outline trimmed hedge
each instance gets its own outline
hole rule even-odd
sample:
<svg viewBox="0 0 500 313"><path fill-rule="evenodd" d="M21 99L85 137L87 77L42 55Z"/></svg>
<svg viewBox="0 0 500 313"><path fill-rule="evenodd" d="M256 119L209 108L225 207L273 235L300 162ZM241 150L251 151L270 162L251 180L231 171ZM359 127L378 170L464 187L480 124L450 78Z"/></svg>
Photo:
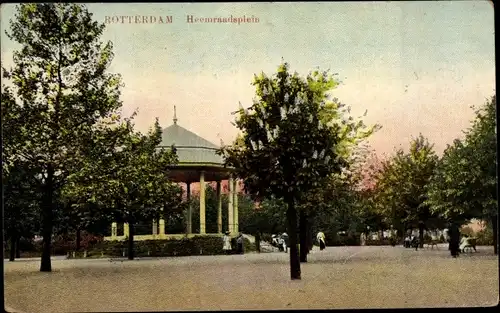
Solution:
<svg viewBox="0 0 500 313"><path fill-rule="evenodd" d="M154 256L152 257L175 256L204 255L217 255L224 254L222 247L223 245L221 237L196 236L191 238L160 240L134 241L134 248L135 256L139 257ZM92 238L89 235L88 241L86 237L80 251L75 251L76 246L75 243L67 238L55 238L52 247L52 251L51 255L55 256L68 255L73 258L73 252L77 258L85 257L85 252L87 258L111 257L121 257L127 255L128 241L103 241L98 238ZM21 257L37 257L41 256L42 246L42 242L34 242L30 247L29 251L21 250ZM244 238L244 253L255 251L255 245L251 243L247 238ZM232 244L233 252L236 252L236 239L232 238ZM5 249L5 255L8 255L9 250Z"/></svg>
<svg viewBox="0 0 500 313"><path fill-rule="evenodd" d="M331 238L333 239L326 238L326 246L359 246L360 244L360 238L355 236L338 236L335 238Z"/></svg>
<svg viewBox="0 0 500 313"><path fill-rule="evenodd" d="M41 256L42 248L42 241L36 241L24 239L20 243L20 254L22 258L29 257L34 257ZM74 244L70 241L65 238L57 237L53 239L51 247L51 256L57 256L68 255L66 254L74 249ZM6 249L4 250L5 255L8 256L10 252L10 245L5 244Z"/></svg>
<svg viewBox="0 0 500 313"><path fill-rule="evenodd" d="M224 254L222 239L221 237L214 237L196 236L192 238L161 240L134 241L134 253L136 257L145 257L149 256L154 257L182 256L199 255L217 255ZM90 248L87 253L87 257L118 257L127 256L128 241L103 241ZM250 243L248 239L244 238L244 252L256 251L254 245ZM232 244L233 252L236 252L236 241L232 238ZM77 256L81 257L83 253L78 253Z"/></svg>
<svg viewBox="0 0 500 313"><path fill-rule="evenodd" d="M261 241L263 241L267 242L271 244L272 240L272 235L270 234L264 233L262 234L261 235Z"/></svg>
<svg viewBox="0 0 500 313"><path fill-rule="evenodd" d="M366 239L365 241L365 245L368 246L391 246L393 242L393 241L388 238L385 238L381 240L379 239L374 240L372 239Z"/></svg>

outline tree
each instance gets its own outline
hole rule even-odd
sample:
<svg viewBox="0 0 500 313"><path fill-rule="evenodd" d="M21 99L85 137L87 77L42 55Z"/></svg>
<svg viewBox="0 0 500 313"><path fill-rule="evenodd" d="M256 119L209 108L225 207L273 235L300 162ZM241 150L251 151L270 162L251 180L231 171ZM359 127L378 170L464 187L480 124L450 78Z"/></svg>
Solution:
<svg viewBox="0 0 500 313"><path fill-rule="evenodd" d="M470 149L466 149L462 141L456 139L452 145L447 147L438 163L435 171L430 182L426 187L428 198L427 203L430 207L432 212L438 214L447 220L462 224L473 218L481 216L481 210L472 202L474 198L473 189L467 187L471 182L469 166L470 162L467 160L473 157L469 155Z"/></svg>
<svg viewBox="0 0 500 313"><path fill-rule="evenodd" d="M359 230L360 232L375 231L383 231L392 224L392 219L385 215L383 210L386 206L378 204L378 200L385 200L383 199L377 199L377 179L380 174L384 172L389 163L384 160L382 160L373 152L365 155L365 158L356 169L357 178L356 183L356 187L360 209L361 226ZM404 231L404 228L399 230Z"/></svg>
<svg viewBox="0 0 500 313"><path fill-rule="evenodd" d="M477 205L482 209L482 216L492 225L494 252L498 254L498 222L497 163L497 139L496 98L494 95L486 104L475 110L476 116L472 126L466 135L465 141L473 154L469 169L472 180L470 187L473 191Z"/></svg>
<svg viewBox="0 0 500 313"><path fill-rule="evenodd" d="M376 197L376 190L360 190L358 192L360 199L360 217L362 228L359 229L360 232L365 232L372 231L379 232L387 229L391 223L392 226L392 220L386 216L377 208Z"/></svg>
<svg viewBox="0 0 500 313"><path fill-rule="evenodd" d="M37 216L39 212L38 202L40 197L38 191L31 189L35 175L29 164L17 162L7 171L6 169L2 174L4 190L4 223L5 227L4 232L6 240L10 240L10 253L9 260L14 261L17 253L19 256L19 242L21 238L32 239L37 229Z"/></svg>
<svg viewBox="0 0 500 313"><path fill-rule="evenodd" d="M276 76L268 77L263 73L255 77L253 84L256 88L257 95L252 106L247 110L241 108L235 124L243 132L233 145L221 148L227 165L235 167L238 175L244 179L246 192L257 198L274 197L284 200L287 205L287 228L290 239L290 266L292 279L300 279L300 264L297 252L297 213L296 204L305 193L319 185L321 179L332 173L339 172L344 163L338 154L336 148L339 141L339 126L333 123L324 124L321 119L320 112L325 103L316 101L320 98L319 90L310 88L310 81L327 81L332 88L338 83L326 72L315 71L304 79L296 73L290 74L288 64L285 63L279 66Z"/></svg>
<svg viewBox="0 0 500 313"><path fill-rule="evenodd" d="M353 119L350 107L342 103L336 98L330 99L329 95L332 89L336 86L333 82L332 77L328 77L331 79L308 79L308 85L310 89L314 91L315 96L314 101L325 104L320 107L319 117L323 124L327 124L336 125L338 129L338 135L339 139L336 148L337 154L343 158L348 166L358 164L366 158L368 150L363 141L370 137L374 132L380 130L381 126L377 124L370 126L365 125L362 119L367 113L367 109L363 115ZM320 203L323 201L319 195L324 194L324 186L310 190L310 194L304 197L308 200L303 201L303 209L299 210L300 214L299 222L300 242L301 247L307 246L312 247L311 221L314 219L315 211L321 207ZM327 187L337 186L339 182L345 179L351 184L355 184L353 179L355 171L349 171L344 167L344 175L330 175L324 182L326 189L332 191ZM300 262L307 262L307 255L310 249L301 249L300 254ZM343 196L354 195L354 189L352 193L342 194Z"/></svg>
<svg viewBox="0 0 500 313"><path fill-rule="evenodd" d="M304 208L308 215L312 224L310 232L314 232L321 231L325 233L327 240L336 241L340 232L352 238L363 230L362 223L362 213L364 209L360 191L357 188L357 176L353 173L344 173L341 175L331 175L330 180L319 188L314 195L311 192L307 202L302 205L310 207Z"/></svg>
<svg viewBox="0 0 500 313"><path fill-rule="evenodd" d="M496 121L496 97L492 97L486 104L476 110L476 117L473 122L471 128L466 131L464 140L455 140L453 144L446 149L427 188L428 200L427 202L433 212L448 220L460 223L464 223L471 218L484 218L491 224L494 236L494 251L498 254L497 243L498 226L497 221L498 215L497 196Z"/></svg>
<svg viewBox="0 0 500 313"><path fill-rule="evenodd" d="M436 227L437 216L430 211L429 206L426 201L427 199L426 186L429 182L436 166L438 158L433 150L433 146L429 143L427 139L420 134L417 138L411 141L409 152L405 153L401 150L397 151L396 155L390 160L384 164L382 171L377 182L377 201L384 215L389 216L394 224L403 229L418 227L421 247L423 247L423 239L425 227Z"/></svg>
<svg viewBox="0 0 500 313"><path fill-rule="evenodd" d="M268 199L263 199L256 208L252 200L252 206L242 206L239 213L239 220L240 229L243 231L254 235L258 233L264 234L272 234L281 233L286 230L286 215L285 217L286 206L281 199L270 198Z"/></svg>
<svg viewBox="0 0 500 313"><path fill-rule="evenodd" d="M35 179L35 174L32 168L31 164L9 157L6 153L2 153L2 185L4 200L4 237L6 241L10 241L10 253L9 260L14 261L19 251L19 242L22 236L29 238L37 227L35 222L38 208L36 200L39 195L36 189L32 189L30 185ZM1 109L2 129L6 136L3 136L2 148L6 148L7 151L18 148L19 144L15 137L16 125L15 120L21 112L16 104L10 88L3 85L1 95Z"/></svg>
<svg viewBox="0 0 500 313"><path fill-rule="evenodd" d="M135 113L131 116L122 120L119 114L114 114L101 120L93 126L93 132L86 138L85 145L81 150L80 167L72 172L68 177L56 200L60 209L55 219L58 223L59 229L66 233L71 229L76 231L77 250L79 247L80 231L92 226L112 223L112 217L108 206L113 204L112 199L106 198L109 194L108 190L100 191L96 185L109 183L110 178L123 164L117 165L118 160L124 156L119 155L134 134L132 121ZM94 195L95 191L100 193L98 199Z"/></svg>
<svg viewBox="0 0 500 313"><path fill-rule="evenodd" d="M112 153L88 153L88 155L98 155L100 159L90 158L86 159L85 167L71 176L65 196L72 198L84 198L83 203L93 204L101 209L101 214L107 216L109 221L114 221L128 223L129 227L128 246L128 259L134 259L134 243L135 225L139 223L167 217L171 215L182 213L184 206L182 199L182 188L169 180L168 169L177 164L177 157L175 147L169 149L157 148L161 140L161 129L157 120L153 128L146 135L133 131L133 126L130 120L122 125L124 132L129 135L114 138L117 149ZM107 140L101 139L102 146L96 145L92 149L104 149L110 146Z"/></svg>
<svg viewBox="0 0 500 313"><path fill-rule="evenodd" d="M356 122L348 115L349 109L341 115L348 116L345 123L339 122L338 118L334 121L343 125L351 125L352 132L342 134L342 140L339 151L343 153L348 165L340 174L332 174L318 187L310 191L304 198L300 206L303 220L307 223L298 223L301 231L301 246L306 246L309 239L309 247L312 247L313 233L320 231L324 232L327 238L333 242L337 241L339 232L343 232L349 239L354 240L354 236L366 230L366 226L376 225L373 230L381 229L383 224L379 214L375 213L371 197L372 192L372 186L365 186L369 172L369 167L373 167L374 155L362 144L362 140L381 127L377 125L370 127L368 131L364 131L365 127L362 123ZM301 262L307 262L307 254L310 249L301 249Z"/></svg>
<svg viewBox="0 0 500 313"><path fill-rule="evenodd" d="M9 38L20 44L22 48L14 53L14 66L11 70L3 69L5 77L11 82L18 113L10 122L15 125L12 129L16 144L4 147L7 158L22 160L36 165L38 172L35 188L39 188L43 195L40 204L42 215L43 248L40 271L51 271L50 256L54 217L53 205L55 193L63 187L69 174L80 169L82 151L90 135L94 130L93 126L102 118L107 117L122 106L119 100L120 76L105 73L113 57L111 42L103 43L99 40L105 26L92 20L92 15L83 5L77 4L57 3L41 4L22 4L18 6L15 18L11 20Z"/></svg>

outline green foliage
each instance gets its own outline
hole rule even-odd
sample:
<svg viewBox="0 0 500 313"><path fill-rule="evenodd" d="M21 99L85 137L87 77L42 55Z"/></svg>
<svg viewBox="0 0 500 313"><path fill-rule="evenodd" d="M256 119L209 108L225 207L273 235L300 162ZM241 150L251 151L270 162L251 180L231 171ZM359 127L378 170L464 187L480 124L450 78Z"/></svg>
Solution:
<svg viewBox="0 0 500 313"><path fill-rule="evenodd" d="M27 238L32 238L39 229L39 210L40 192L32 188L35 184L36 176L36 172L32 169L30 165L25 162L16 161L15 163L11 164L10 168L6 167L2 174L3 185L4 207L4 235L6 239L14 239L22 237Z"/></svg>
<svg viewBox="0 0 500 313"><path fill-rule="evenodd" d="M462 222L474 218L480 218L495 219L498 213L497 199L496 150L496 119L495 115L496 105L496 98L494 97L482 107L476 110L476 117L471 127L465 134L465 140L455 140L452 146L448 146L438 165L432 180L427 188L428 196L428 203L433 211L445 218Z"/></svg>
<svg viewBox="0 0 500 313"><path fill-rule="evenodd" d="M253 84L256 88L256 97L253 104L248 110L240 108L235 126L243 132L232 145L221 149L226 165L234 167L238 176L244 179L246 192L258 199L271 198L283 199L287 204L287 228L290 238L291 279L300 279L300 265L297 254L296 237L297 212L295 207L296 201L304 197L310 191L319 187L324 179L334 173L339 173L347 163L340 148L341 132L347 129L332 121L326 122L325 106L329 105L327 92L337 85L337 81L327 72L315 71L304 78L295 73L290 73L288 63L279 65L276 75L269 77L263 73L259 76L255 75Z"/></svg>
<svg viewBox="0 0 500 313"><path fill-rule="evenodd" d="M336 86L336 81L327 73L312 73L305 79L294 73L290 74L287 63L280 65L276 76L268 77L264 74L255 77L253 84L256 88L256 97L253 104L248 110L240 109L235 125L243 132L233 145L222 148L226 164L236 168L238 176L245 178L245 189L252 195L261 199L268 197L287 198L299 198L306 192L318 186L321 179L332 173L339 172L343 162L336 149L339 139L340 127L335 123L323 123L321 111L326 103L318 100L325 97L323 88L311 88L310 85L321 84Z"/></svg>
<svg viewBox="0 0 500 313"><path fill-rule="evenodd" d="M79 168L81 148L85 146L94 125L120 108L119 93L120 81L119 76L105 73L111 62L113 56L111 43L103 44L99 39L105 26L92 21L91 15L82 5L72 4L21 4L17 9L16 17L11 23L9 38L22 46L22 50L14 52L14 68L3 72L13 86L12 91L15 98L16 114L9 117L15 136L12 140L16 142L5 151L9 159L20 159L39 164L45 175L49 166L55 173L54 181L59 185L63 183L70 169Z"/></svg>
<svg viewBox="0 0 500 313"><path fill-rule="evenodd" d="M196 237L189 238L162 240L157 240L139 241L135 242L135 250L134 254L139 257L148 257L146 256L157 257L188 256L193 255L224 255L222 237L194 236ZM122 257L125 251L125 257L127 254L127 243L124 241L104 241L89 248L88 257L96 256L115 257ZM245 252L250 252L256 250L245 237L244 242Z"/></svg>
<svg viewBox="0 0 500 313"><path fill-rule="evenodd" d="M339 235L335 232L323 232L325 233L325 237L326 245L329 246L359 246L360 244L360 237L355 234L343 235ZM317 245L318 244L315 240L315 244Z"/></svg>
<svg viewBox="0 0 500 313"><path fill-rule="evenodd" d="M475 200L471 183L472 176L470 175L467 159L471 157L468 155L468 151L460 140L455 140L453 146L448 146L443 155L430 182L427 187L428 199L427 203L431 206L431 210L441 215L445 218L459 222L464 223L472 218L481 216L480 208L471 202Z"/></svg>
<svg viewBox="0 0 500 313"><path fill-rule="evenodd" d="M356 190L355 176L351 175L332 175L328 181L323 184L322 188L319 188L309 193L309 197L304 200L301 204L301 208L307 212L311 218L312 224L312 231L314 234L321 230L329 238L335 237L337 232L343 231L351 235L359 232L363 230L363 213L366 211L363 205L360 191ZM303 208L308 206L310 208Z"/></svg>
<svg viewBox="0 0 500 313"><path fill-rule="evenodd" d="M360 198L360 202L362 209L361 208L360 218L362 222L361 224L364 229L359 229L360 232L373 231L378 231L382 230L387 229L392 221L383 214L378 208L381 208L377 202L376 195L376 190L366 189L368 190L359 190Z"/></svg>
<svg viewBox="0 0 500 313"><path fill-rule="evenodd" d="M329 95L338 84L333 75L328 75L315 70L308 79L309 88L314 91L315 99L318 103L322 103L319 114L321 120L324 124L337 125L339 132L339 140L336 146L337 153L347 160L349 160L349 164L355 163L365 156L366 151L364 146L359 145L374 133L381 129L381 125L375 124L371 126L367 126L361 119L367 115L367 109L362 116L355 118L351 115L351 107L342 103L336 98L331 99Z"/></svg>
<svg viewBox="0 0 500 313"><path fill-rule="evenodd" d="M7 34L11 40L21 45L20 50L13 53L14 68L3 69L4 79L13 86L9 89L2 85L2 101L6 93L8 113L6 117L10 135L4 150L6 163L11 164L17 161L27 162L33 165L36 181L32 188L41 191L42 195L40 204L45 248L42 257L41 271L51 271L50 248L57 198L70 173L80 170L83 164L82 159L93 142L94 134L99 131L99 122L114 115L121 106L119 98L121 82L119 75L105 73L113 58L112 43L102 43L100 39L105 26L92 20L92 15L82 4L53 3L23 4L18 6L15 18L10 23L10 30Z"/></svg>
<svg viewBox="0 0 500 313"><path fill-rule="evenodd" d="M375 195L375 203L377 204L379 212L386 216L396 229L402 230L406 228L411 228L418 227L419 222L423 222L427 228L433 228L437 222L436 217L429 209L427 202L426 186L430 180L436 166L438 158L434 152L431 144L421 134L419 137L411 141L409 152L405 153L403 150L399 150L390 160L384 162L378 174Z"/></svg>
<svg viewBox="0 0 500 313"><path fill-rule="evenodd" d="M157 122L148 134L141 134L133 131L131 122L127 121L128 134L115 139L115 147L120 147L112 153L106 154L101 153L99 159L88 159L85 167L71 175L65 191L65 196L70 199L79 199L84 208L88 208L94 205L101 209L100 213L109 217L109 221L136 223L142 221L149 221L181 212L184 208L182 201L182 190L180 186L171 182L168 177L168 168L176 164L177 157L174 151L159 149L157 147L161 140L161 130Z"/></svg>
<svg viewBox="0 0 500 313"><path fill-rule="evenodd" d="M250 206L240 207L239 217L240 221L239 220L240 229L242 232L254 235L258 232L272 234L285 232L286 228L286 215L285 217L286 205L282 200L274 198L264 199L256 208L254 205Z"/></svg>
<svg viewBox="0 0 500 313"><path fill-rule="evenodd" d="M255 243L249 242L251 241L246 238L243 238L244 252L245 253L251 252L255 252L256 250L256 248Z"/></svg>

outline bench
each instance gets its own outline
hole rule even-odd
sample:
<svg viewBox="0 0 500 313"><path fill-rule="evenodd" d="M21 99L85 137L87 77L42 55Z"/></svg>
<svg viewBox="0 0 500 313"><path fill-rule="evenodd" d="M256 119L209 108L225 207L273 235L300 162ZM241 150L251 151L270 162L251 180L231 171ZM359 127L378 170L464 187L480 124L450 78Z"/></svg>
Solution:
<svg viewBox="0 0 500 313"><path fill-rule="evenodd" d="M432 250L433 249L435 245L437 250L438 248L439 240L435 239L432 239L425 242L425 243L429 249L429 246Z"/></svg>

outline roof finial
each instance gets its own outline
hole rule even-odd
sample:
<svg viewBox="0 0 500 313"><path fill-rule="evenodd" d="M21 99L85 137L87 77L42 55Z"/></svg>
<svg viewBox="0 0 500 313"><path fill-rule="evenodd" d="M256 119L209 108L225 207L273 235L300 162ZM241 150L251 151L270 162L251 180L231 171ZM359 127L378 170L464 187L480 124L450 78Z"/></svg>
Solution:
<svg viewBox="0 0 500 313"><path fill-rule="evenodd" d="M178 121L176 113L176 107L174 104L174 114L173 121L175 126L177 123L177 119Z"/></svg>

